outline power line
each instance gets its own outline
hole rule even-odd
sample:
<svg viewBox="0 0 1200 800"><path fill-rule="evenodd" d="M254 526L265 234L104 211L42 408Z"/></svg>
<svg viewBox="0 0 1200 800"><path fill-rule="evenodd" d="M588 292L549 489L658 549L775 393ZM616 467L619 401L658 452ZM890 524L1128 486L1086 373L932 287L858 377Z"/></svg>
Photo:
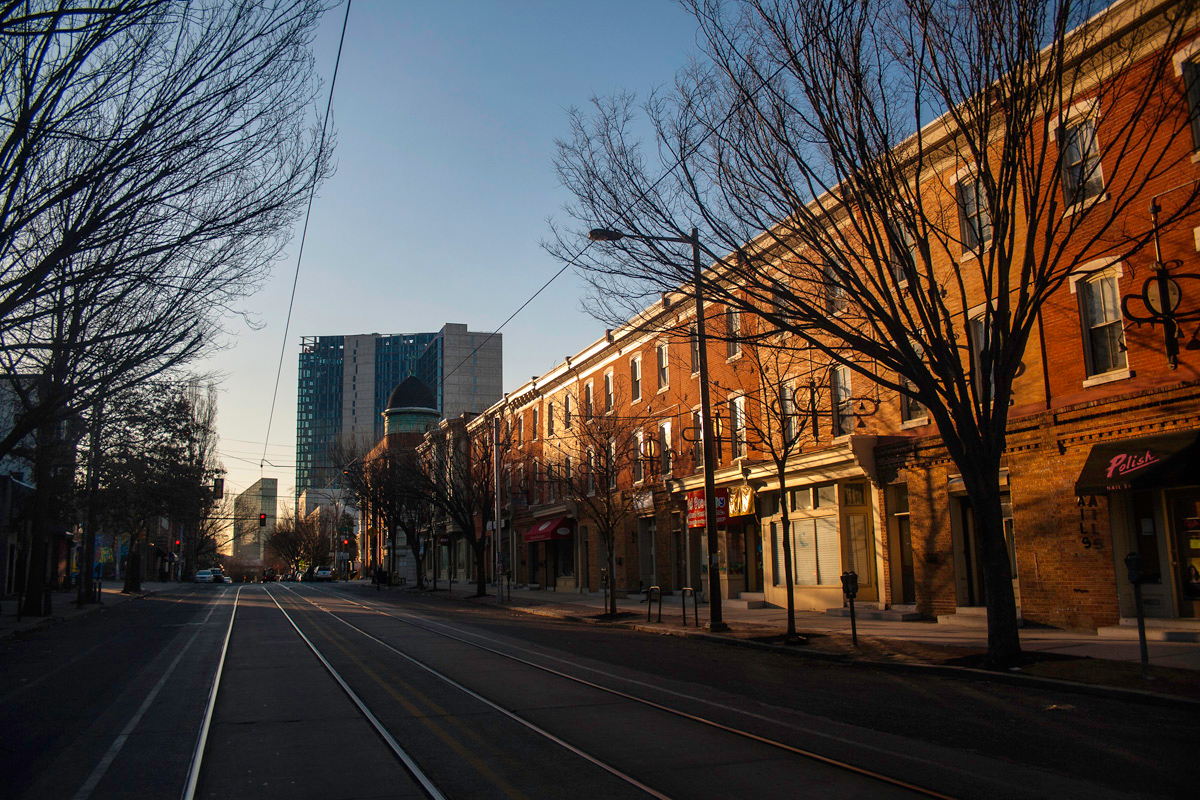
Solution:
<svg viewBox="0 0 1200 800"><path fill-rule="evenodd" d="M287 341L294 304L299 274L317 181L316 174L320 167L320 158L324 151L327 129L348 20L352 0L347 0L342 29L332 77L329 95L319 142L318 160L314 167L314 180L310 190L298 253L281 350L266 433L262 459L266 461L266 450L269 440L283 363L287 348Z"/></svg>

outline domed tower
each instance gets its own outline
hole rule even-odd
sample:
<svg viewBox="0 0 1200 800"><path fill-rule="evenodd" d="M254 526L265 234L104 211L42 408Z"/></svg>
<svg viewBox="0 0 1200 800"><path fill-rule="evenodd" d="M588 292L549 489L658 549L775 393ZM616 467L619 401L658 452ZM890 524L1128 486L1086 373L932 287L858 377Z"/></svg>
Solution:
<svg viewBox="0 0 1200 800"><path fill-rule="evenodd" d="M416 376L410 376L395 387L389 397L383 414L386 434L414 432L424 433L437 425L440 420L440 414L436 407L436 401L431 391Z"/></svg>

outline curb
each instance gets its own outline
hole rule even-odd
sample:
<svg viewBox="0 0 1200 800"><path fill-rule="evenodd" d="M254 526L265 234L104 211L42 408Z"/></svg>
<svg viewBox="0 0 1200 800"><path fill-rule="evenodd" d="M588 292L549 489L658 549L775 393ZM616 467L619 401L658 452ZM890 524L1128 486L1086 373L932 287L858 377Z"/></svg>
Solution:
<svg viewBox="0 0 1200 800"><path fill-rule="evenodd" d="M641 632L695 639L728 646L740 647L841 664L861 668L872 668L1026 687L1036 687L1157 706L1195 711L1200 708L1200 700L1144 690L1131 689L1016 673L946 665L858 659L848 655L813 651L762 643L694 630L664 628L658 625L626 620L606 622L541 607L505 606L510 610L533 615L582 622L590 624L617 625Z"/></svg>
<svg viewBox="0 0 1200 800"><path fill-rule="evenodd" d="M119 604L102 602L89 605L85 608L77 611L69 616L62 616L52 615L40 618L23 626L0 631L0 640L20 637L32 633L40 632L57 624L85 618ZM135 600L156 594L160 590L154 589L130 595L121 602L125 602ZM73 599L67 603L74 603Z"/></svg>

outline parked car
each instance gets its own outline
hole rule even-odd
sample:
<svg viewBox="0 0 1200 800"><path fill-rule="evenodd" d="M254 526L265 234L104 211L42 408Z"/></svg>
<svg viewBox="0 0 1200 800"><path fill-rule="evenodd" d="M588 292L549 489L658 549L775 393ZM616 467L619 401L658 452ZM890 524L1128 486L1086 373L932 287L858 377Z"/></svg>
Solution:
<svg viewBox="0 0 1200 800"><path fill-rule="evenodd" d="M233 580L231 576L224 576L223 581L224 583L228 584L232 584Z"/></svg>
<svg viewBox="0 0 1200 800"><path fill-rule="evenodd" d="M194 582L201 583L211 583L215 581L213 571L208 569L206 569L197 571L194 577Z"/></svg>
<svg viewBox="0 0 1200 800"><path fill-rule="evenodd" d="M313 576L313 581L332 581L333 577L332 568L328 566L320 566L315 569Z"/></svg>
<svg viewBox="0 0 1200 800"><path fill-rule="evenodd" d="M218 583L222 583L226 582L225 577L221 569L215 568L211 570L213 582Z"/></svg>

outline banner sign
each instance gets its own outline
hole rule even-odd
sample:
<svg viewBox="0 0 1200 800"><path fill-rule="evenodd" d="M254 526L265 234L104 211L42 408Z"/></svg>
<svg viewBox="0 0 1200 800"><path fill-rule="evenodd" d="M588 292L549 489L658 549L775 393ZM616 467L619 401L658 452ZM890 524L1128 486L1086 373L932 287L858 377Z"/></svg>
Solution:
<svg viewBox="0 0 1200 800"><path fill-rule="evenodd" d="M706 506L704 489L687 492L687 527L706 527ZM728 490L723 488L715 489L716 525L722 525L728 522L728 509L729 503Z"/></svg>

